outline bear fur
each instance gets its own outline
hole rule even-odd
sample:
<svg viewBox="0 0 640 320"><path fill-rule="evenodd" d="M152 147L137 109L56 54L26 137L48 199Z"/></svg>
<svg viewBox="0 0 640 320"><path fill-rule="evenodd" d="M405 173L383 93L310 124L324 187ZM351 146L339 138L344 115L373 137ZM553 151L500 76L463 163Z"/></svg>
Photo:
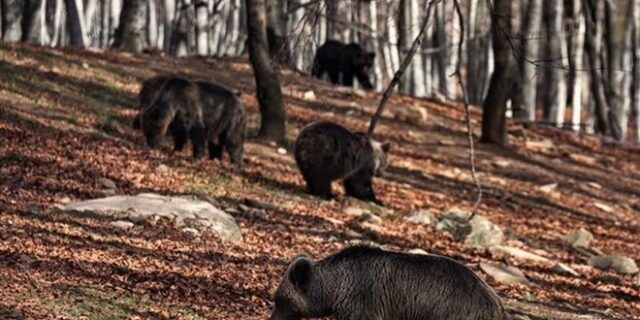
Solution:
<svg viewBox="0 0 640 320"><path fill-rule="evenodd" d="M354 246L341 251L322 260L316 261L305 255L298 256L291 262L275 294L275 306L269 320L291 320L308 318L332 317L338 320L374 319L379 320L424 320L428 319L449 320L501 320L506 318L503 306L497 294L471 270L450 258L434 255L411 254L385 251L380 249L364 246Z"/></svg>
<svg viewBox="0 0 640 320"><path fill-rule="evenodd" d="M217 83L206 81L196 81L194 84L196 88L198 101L195 105L201 109L204 140L208 143L209 157L220 159L225 148L232 163L241 165L242 161L246 127L246 114L245 107L233 91ZM144 82L139 94L140 107L142 111L160 97L159 93L165 90L171 90L170 86L174 83L172 79L183 79L175 76L162 75L151 78ZM169 131L174 138L176 151L180 151L184 146L189 129L184 126L184 121L179 113L169 125ZM140 115L134 119L134 127L140 124Z"/></svg>
<svg viewBox="0 0 640 320"><path fill-rule="evenodd" d="M302 129L294 144L294 155L296 163L301 172L311 194L327 199L331 198L331 181L342 179L346 194L362 200L377 202L372 185L373 177L383 171L387 166L387 161L390 144L378 142L360 133L353 133L340 125L326 121L319 121L311 124Z"/></svg>
<svg viewBox="0 0 640 320"><path fill-rule="evenodd" d="M205 151L205 131L200 94L198 87L192 82L186 79L177 77L171 77L164 80L149 102L141 105L139 121L147 143L152 148L158 147L170 127L174 142L174 150L181 151L188 139L192 141L194 158L199 158L203 156Z"/></svg>
<svg viewBox="0 0 640 320"><path fill-rule="evenodd" d="M345 44L335 40L329 40L317 49L312 70L312 75L321 79L325 73L329 73L330 83L353 87L355 77L363 88L369 90L373 89L368 73L373 66L375 53L366 51L359 45L355 43Z"/></svg>

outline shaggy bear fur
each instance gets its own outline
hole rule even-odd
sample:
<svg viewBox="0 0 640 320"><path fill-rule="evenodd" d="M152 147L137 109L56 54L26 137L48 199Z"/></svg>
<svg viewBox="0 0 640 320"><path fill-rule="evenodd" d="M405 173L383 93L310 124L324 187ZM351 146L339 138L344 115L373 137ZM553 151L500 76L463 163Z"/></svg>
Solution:
<svg viewBox="0 0 640 320"><path fill-rule="evenodd" d="M343 180L345 191L348 195L364 200L377 202L372 185L373 176L379 173L386 168L390 143L380 143L361 134L352 132L337 124L325 121L313 123L302 129L295 142L294 151L295 160L307 184L309 193L327 199L331 197L331 182L339 179Z"/></svg>
<svg viewBox="0 0 640 320"><path fill-rule="evenodd" d="M244 106L233 91L217 83L205 81L195 81L198 102L193 104L199 108L202 117L203 135L208 144L209 154L210 159L216 158L220 159L225 149L229 155L231 162L237 164L242 164L243 148L246 126L246 114ZM139 94L140 109L144 110L160 98L163 91L172 90L176 79L184 79L174 76L168 76L164 75L151 78L145 81ZM185 127L185 122L179 112L169 125L169 130L175 141L175 150L180 151L184 146L189 129ZM140 124L140 115L134 119L134 127ZM189 87L189 92L194 88Z"/></svg>
<svg viewBox="0 0 640 320"><path fill-rule="evenodd" d="M293 320L311 318L332 317L338 320L368 319L385 320L424 320L428 319L447 320L504 320L506 316L500 299L491 288L472 271L456 261L443 256L399 253L363 246L356 246L341 251L322 260L316 261L305 255L297 256L289 266L275 294L275 306L269 320Z"/></svg>
<svg viewBox="0 0 640 320"><path fill-rule="evenodd" d="M330 40L318 48L314 60L312 72L313 76L321 79L326 71L328 73L331 83L336 84L340 83L345 86L353 86L355 76L363 88L370 90L373 89L368 73L373 66L375 53L366 51L359 45L355 43L345 44L334 40Z"/></svg>

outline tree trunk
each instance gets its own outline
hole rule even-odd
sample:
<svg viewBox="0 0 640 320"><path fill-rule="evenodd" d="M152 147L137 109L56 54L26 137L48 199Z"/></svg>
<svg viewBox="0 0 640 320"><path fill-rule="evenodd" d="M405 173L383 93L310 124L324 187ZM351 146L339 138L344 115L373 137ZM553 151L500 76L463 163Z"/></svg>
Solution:
<svg viewBox="0 0 640 320"><path fill-rule="evenodd" d="M581 119L583 102L582 97L584 92L583 88L585 79L583 70L584 66L583 60L584 56L585 22L583 16L582 18L580 1L573 1L572 15L573 23L573 32L571 32L571 50L569 62L572 82L571 84L572 90L571 106L572 110L572 130L579 131L581 126Z"/></svg>
<svg viewBox="0 0 640 320"><path fill-rule="evenodd" d="M371 1L368 5L368 12L369 22L371 30L371 36L368 37L369 41L370 47L376 55L376 58L374 62L373 72L374 74L374 89L378 90L382 82L382 66L384 66L384 57L381 53L379 44L379 40L376 38L378 34L378 29L377 2Z"/></svg>
<svg viewBox="0 0 640 320"><path fill-rule="evenodd" d="M266 5L265 0L245 0L247 17L249 54L253 68L255 78L257 99L260 107L261 119L260 136L269 139L277 141L282 141L285 136L285 115L280 84L277 74L270 63L266 30L267 26L267 22Z"/></svg>
<svg viewBox="0 0 640 320"><path fill-rule="evenodd" d="M1 4L2 8L3 19L2 40L6 42L14 42L22 40L22 18L24 6L24 0L3 0Z"/></svg>
<svg viewBox="0 0 640 320"><path fill-rule="evenodd" d="M27 0L27 7L25 11L27 15L26 23L24 24L25 28L23 36L25 36L23 40L40 45L44 45L50 41L46 23L46 10L47 0Z"/></svg>
<svg viewBox="0 0 640 320"><path fill-rule="evenodd" d="M610 130L608 117L610 108L607 100L604 85L604 78L602 73L603 67L601 59L603 31L604 0L583 0L584 11L586 18L586 32L585 45L587 52L587 56L589 63L589 68L591 79L590 84L594 102L595 123L596 131L605 135L610 135Z"/></svg>
<svg viewBox="0 0 640 320"><path fill-rule="evenodd" d="M66 7L67 11L67 22L69 30L70 36L70 41L72 46L80 48L85 48L89 46L89 41L88 34L84 18L83 0L65 0Z"/></svg>
<svg viewBox="0 0 640 320"><path fill-rule="evenodd" d="M606 46L606 52L607 64L605 69L606 73L606 84L608 105L610 106L610 129L613 137L620 141L624 140L623 126L627 123L623 123L626 119L625 98L628 94L625 84L624 79L626 72L624 71L627 66L624 61L624 57L627 37L627 33L626 10L630 8L622 5L621 0L614 3L608 2L605 3Z"/></svg>
<svg viewBox="0 0 640 320"><path fill-rule="evenodd" d="M122 10L123 3L121 2L124 0L110 0L109 23L109 44L112 44L115 39L115 31L119 23L120 18L120 14Z"/></svg>
<svg viewBox="0 0 640 320"><path fill-rule="evenodd" d="M506 132L506 121L505 117L507 100L510 94L511 58L512 52L507 37L510 37L511 31L511 0L494 0L491 26L491 30L495 64L495 69L492 75L487 96L483 104L482 133L481 142L490 143L506 146L508 142Z"/></svg>
<svg viewBox="0 0 640 320"><path fill-rule="evenodd" d="M542 7L542 0L529 0L527 4L526 14L524 16L524 20L521 26L520 36L522 37L522 54L517 62L519 68L518 91L515 93L516 97L513 102L514 118L520 120L531 121L535 121L536 105L536 90L537 86L536 71L536 67L530 60L536 61L540 52L539 45L539 40L535 38L539 35L541 27Z"/></svg>
<svg viewBox="0 0 640 320"><path fill-rule="evenodd" d="M100 26L95 24L95 19L97 11L97 0L84 0L84 5L83 12L84 20L86 24L87 35L89 41L88 46L96 45L100 43L98 38Z"/></svg>
<svg viewBox="0 0 640 320"><path fill-rule="evenodd" d="M632 113L634 120L633 124L634 132L634 136L633 141L636 143L640 143L640 0L632 0L633 8L632 12L633 16L632 23L632 30L633 34L632 38L633 66L632 95Z"/></svg>
<svg viewBox="0 0 640 320"><path fill-rule="evenodd" d="M173 30L175 18L176 10L176 0L163 0L163 34L164 38L163 42L165 51L170 52L171 46L171 39L173 34Z"/></svg>
<svg viewBox="0 0 640 320"><path fill-rule="evenodd" d="M267 0L268 10L268 16L267 31L269 50L271 57L280 64L287 66L291 66L291 55L287 41L287 35L286 30L287 28L286 1L278 0Z"/></svg>
<svg viewBox="0 0 640 320"><path fill-rule="evenodd" d="M63 34L65 24L62 23L63 4L63 0L55 0L55 4L53 14L52 24L53 34L49 45L53 47L59 45L60 45L60 40L62 32Z"/></svg>
<svg viewBox="0 0 640 320"><path fill-rule="evenodd" d="M564 123L564 114L566 102L566 87L563 60L563 49L564 44L563 37L562 19L563 11L563 1L547 2L543 9L543 17L545 26L546 38L544 72L545 78L543 90L544 98L544 119L549 122L558 125Z"/></svg>
<svg viewBox="0 0 640 320"><path fill-rule="evenodd" d="M436 59L437 59L437 70L438 74L437 78L438 82L438 91L446 97L449 97L448 78L447 69L449 65L449 60L448 39L446 31L447 20L446 11L447 7L446 2L441 2L436 5L435 36L434 42L436 47L439 49Z"/></svg>
<svg viewBox="0 0 640 320"><path fill-rule="evenodd" d="M147 22L146 20L147 28L147 38L149 46L155 48L161 48L159 45L159 32L157 16L157 11L156 4L155 0L147 0Z"/></svg>
<svg viewBox="0 0 640 320"><path fill-rule="evenodd" d="M140 53L145 46L145 43L143 31L145 20L144 14L145 8L145 0L127 0L124 3L120 17L120 22L118 28L116 29L113 47L122 50L135 53Z"/></svg>
<svg viewBox="0 0 640 320"><path fill-rule="evenodd" d="M198 55L202 56L206 56L209 54L208 49L208 29L207 31L208 23L208 4L206 0L199 0L195 2L196 25L196 51Z"/></svg>

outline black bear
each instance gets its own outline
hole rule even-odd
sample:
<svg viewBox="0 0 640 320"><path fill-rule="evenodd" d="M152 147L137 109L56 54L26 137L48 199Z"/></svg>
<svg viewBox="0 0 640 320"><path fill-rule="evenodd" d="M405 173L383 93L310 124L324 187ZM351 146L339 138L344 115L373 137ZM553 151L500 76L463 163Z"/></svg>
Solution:
<svg viewBox="0 0 640 320"><path fill-rule="evenodd" d="M164 80L149 102L141 105L139 117L139 123L145 136L147 144L153 148L158 147L170 126L176 150L181 150L189 138L193 146L193 157L198 158L203 157L205 150L205 131L200 93L198 87L192 82L186 79L178 77L172 77Z"/></svg>
<svg viewBox="0 0 640 320"><path fill-rule="evenodd" d="M331 197L331 182L342 178L345 191L348 195L364 200L377 202L372 185L373 176L382 172L387 166L387 161L390 144L378 142L360 133L353 133L340 125L326 121L319 121L311 124L302 129L295 142L294 149L294 157L311 194L327 199Z"/></svg>
<svg viewBox="0 0 640 320"><path fill-rule="evenodd" d="M399 253L363 246L356 246L341 251L322 260L316 261L305 255L296 257L285 272L283 279L275 294L275 306L269 320L291 320L307 318L333 317L338 320L370 319L383 320L424 320L428 319L449 320L502 320L507 318L500 299L495 292L472 271L456 261L443 256Z"/></svg>
<svg viewBox="0 0 640 320"><path fill-rule="evenodd" d="M319 47L316 53L312 69L312 75L318 78L322 78L325 72L328 73L331 83L336 84L340 83L345 86L353 86L353 80L355 76L362 87L368 90L374 89L368 74L374 63L375 53L366 51L359 45L355 43L345 44L335 40L328 40L326 43Z"/></svg>
<svg viewBox="0 0 640 320"><path fill-rule="evenodd" d="M202 122L204 139L208 144L210 158L221 158L225 148L232 163L242 165L243 148L246 126L246 112L244 106L233 91L217 83L205 81L196 81L195 85L198 100L195 104L201 111ZM174 79L182 79L175 76L156 76L145 81L140 91L139 96L141 113L162 98L163 91L173 90ZM176 152L180 151L184 146L189 129L185 127L185 122L179 112L169 124L169 131L174 138ZM140 124L140 115L134 119L134 127ZM203 156L200 150L198 155Z"/></svg>

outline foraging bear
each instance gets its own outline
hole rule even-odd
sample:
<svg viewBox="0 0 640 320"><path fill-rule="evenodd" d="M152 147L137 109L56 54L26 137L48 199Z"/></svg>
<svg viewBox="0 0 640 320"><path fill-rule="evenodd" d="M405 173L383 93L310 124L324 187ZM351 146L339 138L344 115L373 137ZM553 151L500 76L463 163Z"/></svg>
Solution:
<svg viewBox="0 0 640 320"><path fill-rule="evenodd" d="M174 149L178 151L182 149L189 138L192 142L194 159L204 156L205 144L205 131L200 93L198 87L192 82L186 79L177 77L170 77L163 80L155 93L149 102L141 103L141 109L139 115L139 124L143 131L147 144L154 149L159 146L169 127L174 140Z"/></svg>
<svg viewBox="0 0 640 320"><path fill-rule="evenodd" d="M443 256L399 253L363 246L356 246L341 251L322 260L316 261L305 255L296 257L289 266L275 294L275 306L269 320L290 320L317 317L333 317L339 320L369 319L384 320L424 320L428 319L449 320L499 320L507 319L500 299L493 290L468 268L453 260Z"/></svg>
<svg viewBox="0 0 640 320"><path fill-rule="evenodd" d="M360 133L353 133L340 125L326 121L319 121L311 124L302 129L295 142L294 149L294 157L311 194L327 199L331 197L331 182L342 178L345 191L348 195L364 200L377 202L372 185L373 176L382 172L387 166L387 161L390 144L378 142Z"/></svg>
<svg viewBox="0 0 640 320"><path fill-rule="evenodd" d="M321 79L325 72L329 74L331 83L336 84L340 83L345 86L353 86L354 77L356 77L361 86L368 90L374 89L368 74L374 63L375 53L366 51L359 45L355 43L346 44L333 40L329 40L318 48L314 60L312 71L312 75Z"/></svg>
<svg viewBox="0 0 640 320"><path fill-rule="evenodd" d="M201 111L204 140L208 142L209 156L212 159L216 158L220 159L225 148L232 163L242 165L243 148L246 126L246 112L244 106L233 91L217 83L205 81L195 81L198 100L196 104ZM151 104L160 99L162 91L169 90L173 83L172 79L181 79L174 76L156 76L145 81L139 94L140 106L141 110L145 110ZM189 130L185 126L185 122L178 113L169 126L169 130L174 138L176 151L181 151L186 141L186 134ZM134 121L134 126L140 123L139 116Z"/></svg>

